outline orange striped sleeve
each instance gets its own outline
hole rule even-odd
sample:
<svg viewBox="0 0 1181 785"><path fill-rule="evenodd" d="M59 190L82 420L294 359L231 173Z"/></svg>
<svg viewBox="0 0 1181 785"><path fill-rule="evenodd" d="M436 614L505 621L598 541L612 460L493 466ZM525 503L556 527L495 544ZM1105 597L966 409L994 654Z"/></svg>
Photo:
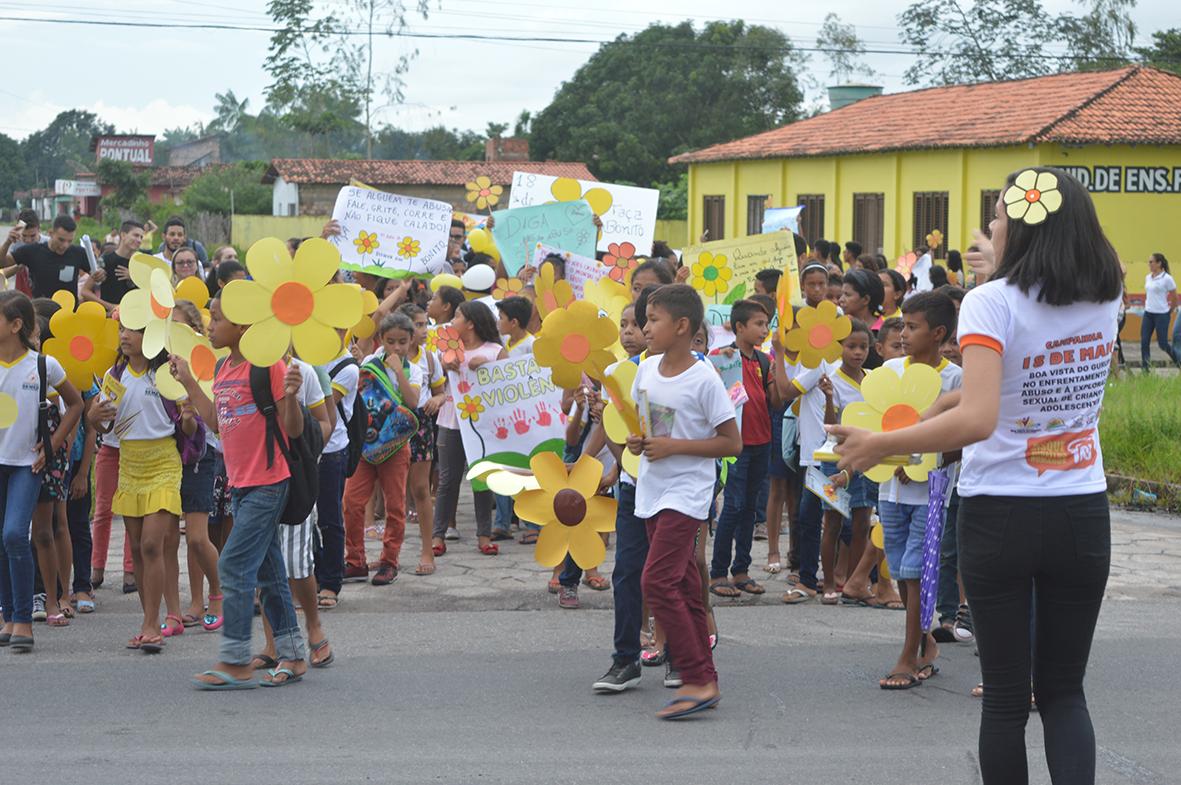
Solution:
<svg viewBox="0 0 1181 785"><path fill-rule="evenodd" d="M969 334L959 339L959 343L961 350L966 347L975 345L991 349L999 354L1003 355L1003 346L997 339L981 334Z"/></svg>

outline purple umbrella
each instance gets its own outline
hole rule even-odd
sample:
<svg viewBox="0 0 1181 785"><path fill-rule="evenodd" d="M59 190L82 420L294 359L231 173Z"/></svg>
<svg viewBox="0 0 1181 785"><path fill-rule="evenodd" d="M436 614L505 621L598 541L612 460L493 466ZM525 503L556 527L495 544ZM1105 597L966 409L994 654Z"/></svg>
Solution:
<svg viewBox="0 0 1181 785"><path fill-rule="evenodd" d="M937 599L942 531L944 516L944 507L950 479L946 470L941 469L930 472L928 477L929 489L928 515L923 547L923 560L920 584L920 628L925 632L929 630L933 617Z"/></svg>

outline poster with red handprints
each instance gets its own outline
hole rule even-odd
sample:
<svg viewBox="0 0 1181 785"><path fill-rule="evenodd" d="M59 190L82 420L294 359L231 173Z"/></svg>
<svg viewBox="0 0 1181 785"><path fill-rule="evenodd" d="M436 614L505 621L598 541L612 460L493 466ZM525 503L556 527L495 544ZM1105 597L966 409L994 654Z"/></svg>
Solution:
<svg viewBox="0 0 1181 785"><path fill-rule="evenodd" d="M567 416L561 409L562 390L552 383L550 369L538 366L531 355L485 363L473 371L464 362L459 371L448 372L449 390L455 403L460 431L469 468L480 461L491 461L508 466L527 469L533 455L545 451L563 454ZM472 486L477 490L485 489L481 481L475 481Z"/></svg>

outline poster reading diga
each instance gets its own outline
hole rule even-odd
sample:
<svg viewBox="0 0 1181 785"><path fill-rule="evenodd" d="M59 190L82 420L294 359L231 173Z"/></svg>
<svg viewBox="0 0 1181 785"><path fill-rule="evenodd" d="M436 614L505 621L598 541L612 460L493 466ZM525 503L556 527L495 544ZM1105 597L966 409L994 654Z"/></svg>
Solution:
<svg viewBox="0 0 1181 785"><path fill-rule="evenodd" d="M341 252L343 269L393 278L412 276L428 276L451 270L446 261L447 244L453 208L444 202L400 195L357 186L348 186L340 189L331 217L340 224L341 234L329 238Z"/></svg>
<svg viewBox="0 0 1181 785"><path fill-rule="evenodd" d="M552 383L550 369L538 366L531 355L486 363L475 370L462 366L459 371L449 372L449 391L455 403L460 432L469 468L480 461L490 461L520 468L528 468L531 456L547 450L561 455L564 448L566 417L561 408L562 390ZM480 480L472 484L478 490L485 488Z"/></svg>

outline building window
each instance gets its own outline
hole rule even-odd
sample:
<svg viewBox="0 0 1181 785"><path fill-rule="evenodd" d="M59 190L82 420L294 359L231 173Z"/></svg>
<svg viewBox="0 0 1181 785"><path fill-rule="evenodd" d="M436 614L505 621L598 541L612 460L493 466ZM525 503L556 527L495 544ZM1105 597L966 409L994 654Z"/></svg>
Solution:
<svg viewBox="0 0 1181 785"><path fill-rule="evenodd" d="M986 236L991 237L991 232L990 225L995 215L995 209L996 203L1000 197L1000 191L986 189L981 191L980 222L978 227Z"/></svg>
<svg viewBox="0 0 1181 785"><path fill-rule="evenodd" d="M931 251L934 259L945 259L949 241L948 208L948 192L914 192L914 216L913 227L914 231L912 249L927 244L926 239L928 234L937 229L943 234L943 240L939 247Z"/></svg>
<svg viewBox="0 0 1181 785"><path fill-rule="evenodd" d="M804 208L799 218L799 224L800 233L808 243L810 248L819 239L823 239L824 227L824 220L825 198L823 194L799 194L796 203Z"/></svg>
<svg viewBox="0 0 1181 785"><path fill-rule="evenodd" d="M765 212L770 195L748 195L747 200L747 236L762 234L762 226Z"/></svg>
<svg viewBox="0 0 1181 785"><path fill-rule="evenodd" d="M725 196L703 196L704 213L703 218L703 226L707 241L725 239Z"/></svg>
<svg viewBox="0 0 1181 785"><path fill-rule="evenodd" d="M853 240L860 244L864 253L882 253L884 242L884 193L854 193L853 198Z"/></svg>

